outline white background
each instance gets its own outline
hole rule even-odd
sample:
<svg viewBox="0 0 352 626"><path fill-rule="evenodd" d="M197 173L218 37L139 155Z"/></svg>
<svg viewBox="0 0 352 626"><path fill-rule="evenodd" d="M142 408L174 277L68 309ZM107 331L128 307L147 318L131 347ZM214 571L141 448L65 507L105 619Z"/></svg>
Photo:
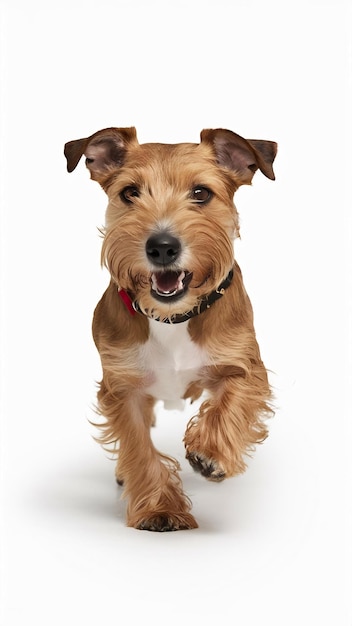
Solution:
<svg viewBox="0 0 352 626"><path fill-rule="evenodd" d="M1 73L2 284L1 525L1 622L4 626L120 623L187 624L237 624L241 626L351 626L351 546L350 455L351 300L350 295L351 244L350 195L351 147L351 9L344 0L280 2L240 1L78 1L2 0ZM239 189L236 203L241 215L241 241L236 241L236 252L254 308L257 335L276 395L277 412L270 424L270 437L249 462L246 474L218 485L206 482L183 462L183 430L191 413L158 411L155 445L182 461L184 487L192 499L199 530L162 534L137 531L124 526L125 506L113 481L113 463L93 440L94 430L89 424L101 367L90 335L91 313L109 278L100 268L98 227L103 223L106 200L98 185L91 182L82 162L73 175L66 174L63 144L109 126L137 126L139 141L198 142L201 128L220 126L249 137L279 141L275 184L257 173L251 187Z"/></svg>

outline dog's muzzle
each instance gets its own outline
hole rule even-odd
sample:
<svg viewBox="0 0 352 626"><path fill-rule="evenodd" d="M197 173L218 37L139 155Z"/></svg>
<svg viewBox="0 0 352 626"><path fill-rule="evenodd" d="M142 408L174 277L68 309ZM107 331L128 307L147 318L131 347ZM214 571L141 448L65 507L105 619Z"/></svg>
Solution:
<svg viewBox="0 0 352 626"><path fill-rule="evenodd" d="M175 271L175 264L179 259L182 247L179 239L167 231L161 231L152 234L148 239L145 247L147 258L156 270L151 275L151 292L153 297L160 301L174 301L179 299L185 294L192 279L192 273L186 270L181 270Z"/></svg>

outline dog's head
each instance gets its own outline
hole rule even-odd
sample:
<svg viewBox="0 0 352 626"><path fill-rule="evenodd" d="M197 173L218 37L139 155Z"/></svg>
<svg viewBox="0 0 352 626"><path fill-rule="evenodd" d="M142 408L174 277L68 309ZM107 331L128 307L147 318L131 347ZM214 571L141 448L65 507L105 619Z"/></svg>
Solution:
<svg viewBox="0 0 352 626"><path fill-rule="evenodd" d="M140 309L153 317L164 319L193 309L202 297L216 289L232 268L234 262L233 241L239 232L238 215L233 202L233 194L241 184L250 184L255 171L259 168L266 177L275 180L272 164L276 155L277 145L271 141L247 140L229 130L221 129L202 130L200 143L164 144L138 144L135 128L109 128L100 131L87 138L69 142L64 146L68 172L74 171L83 153L92 179L99 182L108 195L109 203L107 209L102 258L118 288L126 291L138 302Z"/></svg>

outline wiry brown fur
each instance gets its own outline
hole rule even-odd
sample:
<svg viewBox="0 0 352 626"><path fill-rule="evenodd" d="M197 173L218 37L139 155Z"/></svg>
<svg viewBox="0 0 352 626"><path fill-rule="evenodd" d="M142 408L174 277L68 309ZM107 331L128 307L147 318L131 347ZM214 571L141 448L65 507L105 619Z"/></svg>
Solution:
<svg viewBox="0 0 352 626"><path fill-rule="evenodd" d="M67 143L65 149L69 171L73 170L84 152L93 179L101 184L109 197L101 258L111 274L111 282L95 311L93 326L94 339L101 357L103 377L98 394L98 410L105 420L101 427L101 443L118 451L117 481L124 486L124 495L128 499L127 524L136 528L162 531L196 527L197 523L190 513L191 502L183 492L177 461L155 450L150 434L154 419L153 406L157 399L149 391L158 374L155 364L146 362L145 349L152 339L148 317L164 319L192 310L202 299L217 288L233 266L235 276L223 296L206 311L187 321L188 341L205 355L206 361L198 368L185 389L183 397L195 400L206 390L208 395L201 405L199 414L190 420L184 438L187 458L195 469L211 480L218 481L245 470L244 457L268 435L264 420L271 412L270 403L271 393L255 336L251 304L244 288L241 272L233 257L233 240L239 233L238 215L232 197L239 185L250 184L254 171L259 168L268 178L274 178L271 166L276 154L276 143L244 139L224 129L203 131L201 144L138 144L134 129L112 129L102 130L88 138ZM181 259L170 265L172 270L188 269L193 275L189 288L180 299L170 302L156 300L151 290L151 274L155 269L146 257L146 243L151 234L165 229L182 242ZM201 185L210 189L213 195L208 203L200 204L191 199L190 190ZM125 290L138 302L141 312L132 315L118 294L118 290ZM128 185L138 188L138 196L127 203L120 194Z"/></svg>

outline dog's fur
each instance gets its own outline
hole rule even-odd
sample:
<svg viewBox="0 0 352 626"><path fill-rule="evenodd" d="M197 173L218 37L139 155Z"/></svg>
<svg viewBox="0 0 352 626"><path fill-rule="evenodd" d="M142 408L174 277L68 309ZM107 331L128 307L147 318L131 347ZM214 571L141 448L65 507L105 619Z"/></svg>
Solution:
<svg viewBox="0 0 352 626"><path fill-rule="evenodd" d="M191 503L183 491L176 461L156 450L149 432L154 422L153 407L158 399L172 406L178 399L197 399L206 392L198 414L189 421L184 438L186 456L194 469L215 482L245 471L244 456L268 436L264 420L271 414L271 392L255 336L251 304L244 287L240 269L234 259L233 241L239 234L238 214L233 203L233 194L241 184L250 184L256 169L274 181L272 165L278 146L272 141L247 140L226 129L202 130L200 143L162 144L138 144L135 128L107 128L81 140L68 142L65 146L68 172L74 171L83 153L92 179L98 181L109 197L101 258L111 274L111 281L95 311L93 325L94 339L101 358L103 377L98 394L98 411L104 418L101 442L118 450L117 481L124 486L124 495L128 498L127 524L138 529L161 531L196 528L197 524L190 512ZM191 319L179 322L177 315L188 314ZM205 298L214 293L217 299L213 302ZM129 299L133 302L136 312L131 308Z"/></svg>

